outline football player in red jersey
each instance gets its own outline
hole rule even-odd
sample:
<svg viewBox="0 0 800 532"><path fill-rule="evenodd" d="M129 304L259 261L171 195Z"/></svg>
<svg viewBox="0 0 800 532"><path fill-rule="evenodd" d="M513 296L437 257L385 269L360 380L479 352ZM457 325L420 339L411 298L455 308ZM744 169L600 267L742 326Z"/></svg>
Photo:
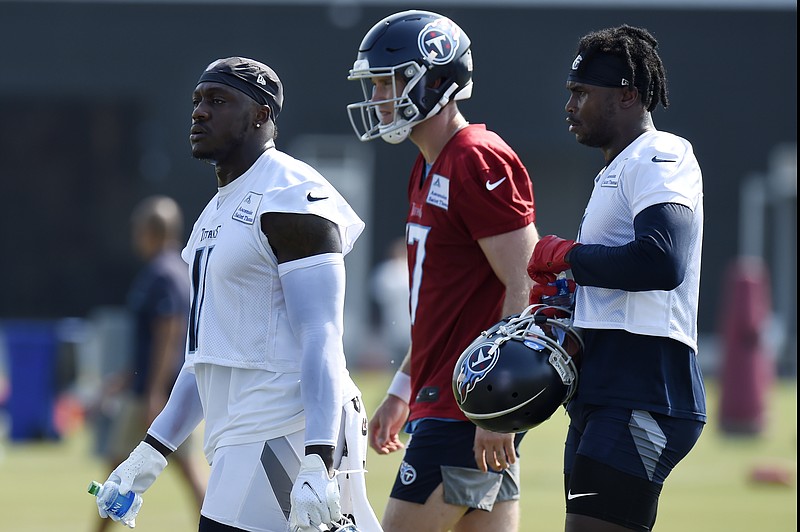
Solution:
<svg viewBox="0 0 800 532"><path fill-rule="evenodd" d="M532 185L528 172L514 151L495 133L482 124L469 124L455 103L471 96L473 65L469 37L451 20L438 14L424 11L401 11L378 22L364 37L348 79L361 81L365 100L348 106L351 122L361 141L379 138L394 144L409 139L420 149L408 183L408 211L406 231L410 288L411 346L385 397L370 421L370 445L381 455L404 449L398 433L404 429L411 434L383 519L383 527L394 532L517 530L519 522L519 466L516 450L522 435L494 433L474 426L461 412L451 391L454 363L477 334L509 315L519 313L527 306L531 282L526 273L527 261L537 241Z"/></svg>

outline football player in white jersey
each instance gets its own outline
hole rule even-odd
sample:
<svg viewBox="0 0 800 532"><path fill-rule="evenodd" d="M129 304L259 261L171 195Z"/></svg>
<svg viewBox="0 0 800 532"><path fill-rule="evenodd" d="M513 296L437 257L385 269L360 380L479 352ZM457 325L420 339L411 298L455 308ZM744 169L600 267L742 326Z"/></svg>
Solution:
<svg viewBox="0 0 800 532"><path fill-rule="evenodd" d="M566 108L569 130L580 144L601 149L606 165L596 177L576 241L547 235L536 244L527 271L536 283L531 294L532 303L543 294L551 295L557 274L570 268L576 284L575 325L583 329L584 351L576 394L567 407L571 420L565 445L566 532L590 532L652 531L660 493L666 477L694 446L706 421L705 391L697 358L697 314L703 228L702 174L689 141L655 129L651 114L659 103L668 106L665 70L656 49L658 42L646 29L624 26L593 32L582 37L565 85L570 93Z"/></svg>
<svg viewBox="0 0 800 532"><path fill-rule="evenodd" d="M276 120L283 103L283 86L272 68L251 59L232 56L209 64L194 89L190 140L193 157L214 164L219 189L195 223L182 257L188 264L192 282L192 295L185 363L165 407L149 428L144 439L108 478L126 491L144 492L168 463L165 457L175 450L201 421L205 421L204 449L212 471L201 511L199 531L306 532L326 529L378 531L382 530L367 500L364 480L367 422L360 393L347 372L342 340L345 281L344 258L365 226L341 195L313 168L275 149Z"/></svg>

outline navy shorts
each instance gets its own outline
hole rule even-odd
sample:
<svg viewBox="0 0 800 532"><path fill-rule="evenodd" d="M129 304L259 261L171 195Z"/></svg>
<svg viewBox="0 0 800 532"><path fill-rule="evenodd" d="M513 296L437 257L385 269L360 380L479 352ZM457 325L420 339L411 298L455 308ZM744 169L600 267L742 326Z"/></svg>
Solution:
<svg viewBox="0 0 800 532"><path fill-rule="evenodd" d="M564 472L567 513L586 515L622 525L632 529L646 531L652 529L662 485L675 466L684 458L697 442L704 426L701 421L671 417L642 410L586 405L575 402L568 407L571 419L565 446Z"/></svg>
<svg viewBox="0 0 800 532"><path fill-rule="evenodd" d="M420 504L424 504L439 484L443 484L445 503L490 511L495 502L519 500L519 461L500 473L492 470L486 473L479 470L475 461L473 449L475 430L475 425L469 422L426 419L417 422L410 438L391 493L392 498ZM515 449L519 446L523 434L516 434Z"/></svg>

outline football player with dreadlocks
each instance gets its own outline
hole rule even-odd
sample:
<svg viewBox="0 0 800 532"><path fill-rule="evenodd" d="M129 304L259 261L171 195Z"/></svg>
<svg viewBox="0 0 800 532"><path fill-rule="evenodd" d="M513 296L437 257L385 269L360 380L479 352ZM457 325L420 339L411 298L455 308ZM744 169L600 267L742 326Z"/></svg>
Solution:
<svg viewBox="0 0 800 532"><path fill-rule="evenodd" d="M646 29L624 25L590 33L581 38L565 84L570 94L566 107L568 129L581 144L601 150L606 164L597 177L575 242L550 235L541 237L530 260L528 272L540 286L554 281L559 273L570 268L577 286L573 324L582 329L584 347L576 394L567 405L570 421L565 447L566 532L593 532L652 531L663 483L675 466L688 454L700 436L706 419L705 391L697 356L697 317L703 229L702 173L688 140L656 129L651 114L659 104L668 106L665 68L656 50L658 42Z"/></svg>
<svg viewBox="0 0 800 532"><path fill-rule="evenodd" d="M457 406L451 384L455 362L480 331L526 307L531 283L524 269L538 237L534 224L534 200L530 176L517 155L500 137L481 124L469 124L456 103L471 97L473 64L469 38L451 19L427 11L404 11L381 20L366 33L348 79L361 81L365 100L347 106L357 136L364 141L380 138L394 144L410 138L420 152L412 169L408 187L409 200L406 231L410 287L411 347L370 425L370 445L381 455L404 448L398 435L404 426L411 435L383 519L383 528L395 532L517 530L519 521L519 464L516 457L520 436L476 428Z"/></svg>

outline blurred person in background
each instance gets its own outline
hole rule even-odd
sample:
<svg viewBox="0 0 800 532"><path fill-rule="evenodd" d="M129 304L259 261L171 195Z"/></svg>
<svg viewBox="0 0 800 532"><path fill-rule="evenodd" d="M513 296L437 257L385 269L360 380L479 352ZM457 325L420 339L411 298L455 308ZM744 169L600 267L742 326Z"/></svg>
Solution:
<svg viewBox="0 0 800 532"><path fill-rule="evenodd" d="M371 290L372 296L378 307L378 316L377 331L381 350L392 365L398 364L407 354L410 341L409 294L407 257L405 239L401 237L391 242L388 248L386 258L375 266L371 280Z"/></svg>
<svg viewBox="0 0 800 532"><path fill-rule="evenodd" d="M527 305L531 282L524 270L537 239L532 184L527 170L514 151L499 136L481 124L469 124L456 103L471 96L473 65L469 38L451 19L435 13L415 10L393 14L374 25L362 40L349 79L361 82L364 101L348 105L351 122L360 141L380 138L394 145L408 139L420 150L409 178L406 234L410 301L411 346L370 424L370 444L380 455L406 449L383 518L383 527L393 532L412 532L457 530L461 532L514 531L519 527L519 464L517 456L521 435L494 433L477 427L462 414L451 389L455 361L478 334L504 317L521 312ZM398 436L403 427L411 435L407 448Z"/></svg>
<svg viewBox="0 0 800 532"><path fill-rule="evenodd" d="M185 262L180 257L184 226L181 209L171 197L153 196L144 199L134 209L131 218L131 234L133 247L137 255L146 263L134 280L128 294L127 305L133 321L133 351L130 366L125 371L106 380L103 401L118 400L119 409L112 418L105 454L111 469L117 466L138 442L146 429L165 405L171 389L183 363L190 293L189 278ZM206 485L206 473L201 468L194 438L190 436L174 457L198 511L201 505ZM98 531L105 530L110 521L102 518L97 527Z"/></svg>

